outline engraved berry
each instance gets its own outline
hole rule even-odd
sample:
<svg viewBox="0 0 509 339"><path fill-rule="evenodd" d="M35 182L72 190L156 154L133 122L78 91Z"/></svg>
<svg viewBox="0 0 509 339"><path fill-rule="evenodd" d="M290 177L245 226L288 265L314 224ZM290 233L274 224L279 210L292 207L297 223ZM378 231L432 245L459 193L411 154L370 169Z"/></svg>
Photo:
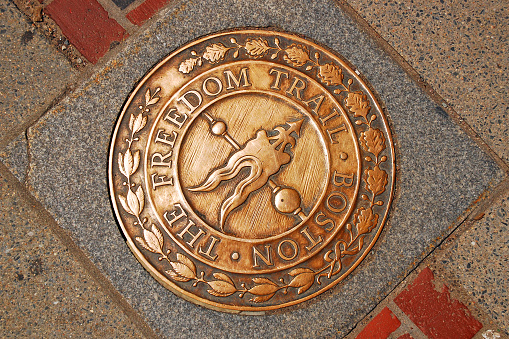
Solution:
<svg viewBox="0 0 509 339"><path fill-rule="evenodd" d="M301 200L299 194L295 189L288 188L284 188L276 193L274 197L274 205L277 210L283 213L291 213L295 211L300 208Z"/></svg>
<svg viewBox="0 0 509 339"><path fill-rule="evenodd" d="M211 129L212 133L215 135L222 135L225 133L227 128L225 123L221 121L218 121L214 123Z"/></svg>

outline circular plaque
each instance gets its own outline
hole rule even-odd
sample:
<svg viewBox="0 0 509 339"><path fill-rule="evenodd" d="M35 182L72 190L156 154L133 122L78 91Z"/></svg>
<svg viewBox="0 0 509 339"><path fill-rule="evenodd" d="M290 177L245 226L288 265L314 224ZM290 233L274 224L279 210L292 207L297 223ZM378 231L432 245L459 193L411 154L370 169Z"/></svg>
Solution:
<svg viewBox="0 0 509 339"><path fill-rule="evenodd" d="M190 301L227 312L266 311L303 302L331 288L348 275L366 256L381 232L391 201L395 177L393 144L388 126L380 105L367 84L352 67L337 54L302 37L275 31L251 29L217 33L192 42L174 52L154 67L137 86L125 104L115 129L110 151L109 178L111 196L116 215L130 248L141 263L161 284Z"/></svg>

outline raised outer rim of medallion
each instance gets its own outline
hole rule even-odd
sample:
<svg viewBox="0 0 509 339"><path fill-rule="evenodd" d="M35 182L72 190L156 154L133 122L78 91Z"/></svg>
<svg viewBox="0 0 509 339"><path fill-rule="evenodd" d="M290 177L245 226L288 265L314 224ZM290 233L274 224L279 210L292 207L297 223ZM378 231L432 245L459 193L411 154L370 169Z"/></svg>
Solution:
<svg viewBox="0 0 509 339"><path fill-rule="evenodd" d="M339 53L331 51L329 47L321 45L311 40L305 39L298 35L275 30L257 29L245 29L239 28L208 35L199 38L186 44L172 53L148 72L131 93L123 108L115 126L110 147L108 172L110 199L112 203L117 220L126 238L129 247L135 256L142 265L159 283L187 301L218 311L229 313L257 315L264 315L266 311L274 310L299 304L315 297L334 287L353 271L364 259L373 247L383 230L394 195L394 187L396 175L394 142L389 129L389 124L377 99L373 92L360 76L344 61L339 57ZM202 298L182 288L171 281L154 268L136 246L126 230L119 212L113 185L113 157L117 132L120 126L127 109L136 94L149 78L155 72L170 59L187 48L209 39L232 34L249 34L247 33L265 34L274 33L287 36L294 40L319 48L347 69L366 91L376 107L384 126L390 147L392 172L390 196L387 200L387 207L377 232L368 246L363 253L346 272L326 286L318 291L300 299L277 305L267 306L237 306L225 304Z"/></svg>

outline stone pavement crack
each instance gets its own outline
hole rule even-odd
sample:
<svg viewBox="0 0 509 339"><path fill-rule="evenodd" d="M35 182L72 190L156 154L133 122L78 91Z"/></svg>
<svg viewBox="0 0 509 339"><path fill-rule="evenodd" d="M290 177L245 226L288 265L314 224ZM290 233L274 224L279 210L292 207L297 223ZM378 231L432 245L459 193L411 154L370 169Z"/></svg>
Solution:
<svg viewBox="0 0 509 339"><path fill-rule="evenodd" d="M486 196L479 197L476 207L472 208L471 212L469 216L469 220L479 220L477 219L483 216L484 212L494 205L498 199L499 199L509 191L509 173L507 173L505 179L500 184L493 188L488 192L486 192Z"/></svg>
<svg viewBox="0 0 509 339"><path fill-rule="evenodd" d="M25 174L24 179L22 183L24 187L27 187L28 181L27 183L27 179L29 176L31 159L31 155L30 142L28 135L28 130L29 129L25 130L23 134L23 138L25 138L26 142L27 162L25 170Z"/></svg>
<svg viewBox="0 0 509 339"><path fill-rule="evenodd" d="M23 122L21 124L17 124L3 135L0 139L0 149L4 148L12 141L22 133L26 133L29 128L34 125L49 111L64 99L65 99L72 90L71 86L67 85L48 103L41 108L37 113L32 115Z"/></svg>

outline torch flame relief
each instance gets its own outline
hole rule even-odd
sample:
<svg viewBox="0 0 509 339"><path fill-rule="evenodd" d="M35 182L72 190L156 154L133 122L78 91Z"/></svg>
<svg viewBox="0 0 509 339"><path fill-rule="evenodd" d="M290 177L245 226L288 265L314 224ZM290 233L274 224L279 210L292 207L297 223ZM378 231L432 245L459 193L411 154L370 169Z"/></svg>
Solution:
<svg viewBox="0 0 509 339"><path fill-rule="evenodd" d="M203 113L204 117L209 121L212 133L225 138L236 150L224 166L212 172L203 183L196 187L189 188L190 191L199 192L206 192L214 190L221 182L235 178L243 168L249 168L250 172L248 176L242 179L236 187L233 193L222 202L220 213L220 226L222 231L230 213L244 203L251 193L268 183L275 193L285 191L295 191L287 188L282 190L269 178L279 171L282 166L289 163L292 159L291 155L287 152L295 146L296 142L295 137L299 137L303 120L286 123L287 129L280 126L274 127L275 135L269 136L265 130L258 130L255 137L241 147L228 133L226 124L221 121L215 121L209 114ZM300 208L300 199L297 191L289 195L298 198L291 210L302 219L303 214ZM286 209L280 212L287 213ZM278 205L276 201L276 210Z"/></svg>

